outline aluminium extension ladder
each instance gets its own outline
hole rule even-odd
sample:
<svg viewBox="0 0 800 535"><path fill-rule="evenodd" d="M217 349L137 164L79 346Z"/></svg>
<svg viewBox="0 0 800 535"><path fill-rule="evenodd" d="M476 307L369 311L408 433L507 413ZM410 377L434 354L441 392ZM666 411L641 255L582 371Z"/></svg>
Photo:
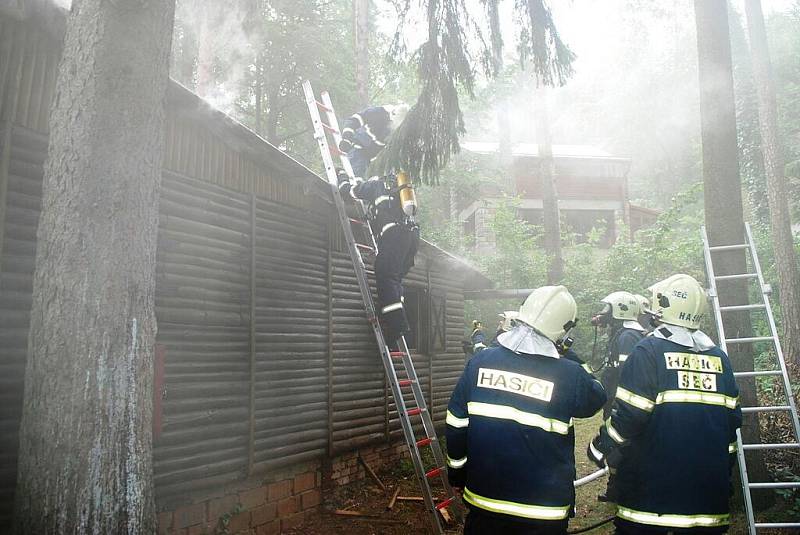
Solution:
<svg viewBox="0 0 800 535"><path fill-rule="evenodd" d="M767 376L781 376L787 405L742 407L742 413L755 413L777 411L788 411L793 422L794 442L773 444L747 444L742 441L741 430L737 430L737 456L748 522L749 534L755 535L758 529L777 528L800 528L800 522L761 523L755 521L751 493L751 489L777 489L800 488L800 482L749 482L745 452L755 450L800 449L800 425L791 389L790 382L769 299L771 288L764 280L749 224L745 224L746 243L742 244L715 246L710 246L705 227L701 228L706 269L720 341L720 347L727 353L727 345L760 342L771 342L776 356L777 369L733 373L737 378ZM722 314L728 311L765 311L770 331L769 336L754 336L743 338L726 338L722 318ZM717 288L717 281L736 280L757 280L763 300L759 303L728 306L720 306ZM754 272L719 276L715 275L711 253L736 250L749 251L751 263Z"/></svg>
<svg viewBox="0 0 800 535"><path fill-rule="evenodd" d="M459 518L463 512L447 479L447 470L439 441L404 337L397 340L399 351L391 351L385 339L378 318L367 276L367 270L362 252L373 255L377 254L376 240L368 223L366 210L362 202L355 202L359 219L350 218L338 187L338 179L332 154L340 156L342 166L349 177L353 178L352 167L346 155L338 149L341 136L338 123L329 94L321 92L321 102L316 99L310 81L304 81L303 86L306 101L314 128L314 136L318 143L344 235L353 264L369 323L373 330L396 405L405 440L409 448L416 475L421 485L425 505L432 517L432 526L436 534L444 533L442 518L439 511L451 505ZM429 469L424 466L420 451L425 446L430 447L436 466ZM416 439L411 420L411 416L420 416L426 438ZM441 480L445 495L441 501L436 502L430 483L437 478ZM413 392L414 407L407 408L402 391L408 388ZM355 241L353 227L358 228L369 242L364 244ZM406 379L398 379L398 369L394 363L399 360ZM331 134L335 146L329 147L326 132ZM321 111L325 113L326 122L322 121Z"/></svg>

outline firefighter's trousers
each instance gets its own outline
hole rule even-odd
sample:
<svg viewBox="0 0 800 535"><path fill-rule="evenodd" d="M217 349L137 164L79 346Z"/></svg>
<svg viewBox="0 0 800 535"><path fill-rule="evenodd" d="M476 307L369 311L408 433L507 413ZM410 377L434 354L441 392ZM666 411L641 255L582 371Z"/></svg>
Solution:
<svg viewBox="0 0 800 535"><path fill-rule="evenodd" d="M495 515L483 512L479 509L471 507L465 521L463 535L556 535L567 534L567 521L542 521L535 523L526 522L502 515Z"/></svg>
<svg viewBox="0 0 800 535"><path fill-rule="evenodd" d="M615 366L609 363L602 372L601 382L607 394L607 401L603 408L603 418L604 420L610 417L613 404L617 388L619 383L620 371L620 365Z"/></svg>
<svg viewBox="0 0 800 535"><path fill-rule="evenodd" d="M380 314L387 343L391 344L410 330L403 303L403 291L402 280L414 264L414 258L417 251L419 240L419 230L417 226L412 227L398 223L387 229L380 232L377 239L378 253L375 262L375 274Z"/></svg>

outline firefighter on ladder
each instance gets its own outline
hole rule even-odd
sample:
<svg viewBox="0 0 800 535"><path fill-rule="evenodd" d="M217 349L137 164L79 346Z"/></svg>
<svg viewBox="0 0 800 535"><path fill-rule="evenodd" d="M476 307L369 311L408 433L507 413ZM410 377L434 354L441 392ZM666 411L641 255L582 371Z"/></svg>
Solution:
<svg viewBox="0 0 800 535"><path fill-rule="evenodd" d="M395 105L373 106L352 115L344 121L339 148L342 152L346 153L351 164L355 177L362 180L366 175L369 164L385 146L387 139L391 133L403 120L408 112L409 108L405 103Z"/></svg>
<svg viewBox="0 0 800 535"><path fill-rule="evenodd" d="M343 198L358 199L366 203L371 228L375 238L378 250L374 265L380 315L382 322L386 342L391 346L402 336L408 333L410 329L404 308L402 280L414 264L414 259L419 245L419 227L414 220L417 208L416 200L408 175L402 172L384 177L373 177L365 182L357 178L351 179L343 172L339 173L339 188Z"/></svg>
<svg viewBox="0 0 800 535"><path fill-rule="evenodd" d="M569 517L573 515L575 467L573 418L590 417L601 409L606 400L602 385L576 363L560 357L556 345L576 323L576 302L564 286L545 286L532 292L521 306L513 328L497 337L499 346L482 350L469 361L452 394L446 416L446 437L448 474L451 485L461 489L469 510L464 529L465 534L504 534L565 533Z"/></svg>
<svg viewBox="0 0 800 535"><path fill-rule="evenodd" d="M652 286L652 313L657 325L652 335L638 343L623 366L612 413L590 445L587 454L598 466L616 468L617 508L615 523L619 534L694 533L724 533L729 523L730 470L735 460L736 430L741 425L741 411L738 401L738 391L728 356L698 328L706 309L706 295L699 283L688 275L678 274Z"/></svg>

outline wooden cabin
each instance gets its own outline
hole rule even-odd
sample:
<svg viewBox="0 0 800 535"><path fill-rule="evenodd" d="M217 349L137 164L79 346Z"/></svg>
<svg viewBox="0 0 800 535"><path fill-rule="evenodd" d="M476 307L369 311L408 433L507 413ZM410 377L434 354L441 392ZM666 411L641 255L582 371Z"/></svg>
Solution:
<svg viewBox="0 0 800 535"><path fill-rule="evenodd" d="M659 212L631 205L628 195L628 174L631 160L615 156L596 147L572 145L552 145L556 186L561 216L567 230L574 234L578 242L584 241L593 228L604 229L599 245L603 247L611 247L619 232L617 221L623 221L629 228L632 235L636 230L654 222ZM519 198L518 217L535 225L542 225L542 195L540 183L541 164L536 144L518 143L511 149L514 192ZM488 225L495 205L504 198L499 190L489 189L481 191L481 198L462 208L459 218L463 223L466 235L473 237L477 247L491 248L493 241ZM475 154L493 155L498 153L498 143L469 142L462 145L464 149Z"/></svg>
<svg viewBox="0 0 800 535"><path fill-rule="evenodd" d="M153 452L159 532L171 533L197 526L213 526L224 516L243 529L286 530L301 523L305 514L319 506L322 489L364 476L354 458L357 452L375 468L405 454L400 427L331 199L329 185L316 174L177 83L169 85L157 257L156 315L158 322ZM60 52L59 13L0 9L0 532L8 526L12 514L34 264L44 162L48 144L48 114ZM410 338L414 360L435 421L443 425L447 400L463 367L464 291L488 287L490 282L469 264L425 242L407 279L406 303L414 331Z"/></svg>

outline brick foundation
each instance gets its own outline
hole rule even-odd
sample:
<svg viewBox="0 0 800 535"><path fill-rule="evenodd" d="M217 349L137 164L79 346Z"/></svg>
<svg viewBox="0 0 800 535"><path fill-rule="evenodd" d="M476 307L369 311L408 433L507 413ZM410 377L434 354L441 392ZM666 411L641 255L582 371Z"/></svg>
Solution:
<svg viewBox="0 0 800 535"><path fill-rule="evenodd" d="M241 485L229 487L211 496L196 499L171 509L165 508L158 513L158 535L279 535L301 525L307 516L316 514L322 503L325 489L345 485L366 478L366 471L358 460L358 453L375 472L392 465L409 456L405 442L368 447L315 463L307 463L282 470L280 475L271 480L243 481Z"/></svg>

